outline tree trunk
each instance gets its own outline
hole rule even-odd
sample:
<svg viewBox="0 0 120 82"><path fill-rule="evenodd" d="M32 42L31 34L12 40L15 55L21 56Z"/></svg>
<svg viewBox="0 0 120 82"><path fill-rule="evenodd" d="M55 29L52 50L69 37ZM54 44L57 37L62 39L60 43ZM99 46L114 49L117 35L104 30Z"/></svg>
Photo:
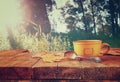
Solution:
<svg viewBox="0 0 120 82"><path fill-rule="evenodd" d="M23 0L23 5L22 5L24 9L25 15L25 20L31 21L35 23L39 26L39 24L41 28L41 32L45 33L46 34L50 32L51 31L51 27L48 17L47 13L46 4L50 5L51 8L52 2L51 0Z"/></svg>
<svg viewBox="0 0 120 82"><path fill-rule="evenodd" d="M116 3L115 13L116 11L115 15L115 19L116 31L117 37L119 35L120 31L119 23L120 11L120 0L116 0L115 5Z"/></svg>
<svg viewBox="0 0 120 82"><path fill-rule="evenodd" d="M90 0L92 13L93 21L94 25L93 28L95 36L96 34L96 27L95 18L93 6L94 6L93 3L93 2L94 1Z"/></svg>
<svg viewBox="0 0 120 82"><path fill-rule="evenodd" d="M83 5L82 0L79 0L78 4L81 9L82 9L83 19L84 24L85 28L85 31L88 32L87 22L86 19L84 9Z"/></svg>
<svg viewBox="0 0 120 82"><path fill-rule="evenodd" d="M115 10L114 12L115 7L113 1L111 0L109 0L109 6L111 18L111 31L114 38L115 36L115 27L116 29L114 21L115 15Z"/></svg>

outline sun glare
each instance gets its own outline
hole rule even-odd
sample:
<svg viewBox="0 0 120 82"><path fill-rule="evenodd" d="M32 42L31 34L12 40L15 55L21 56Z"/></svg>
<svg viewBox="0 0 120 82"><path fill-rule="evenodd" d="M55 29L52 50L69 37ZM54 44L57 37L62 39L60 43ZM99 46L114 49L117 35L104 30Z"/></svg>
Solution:
<svg viewBox="0 0 120 82"><path fill-rule="evenodd" d="M21 10L19 6L20 6L19 0L0 0L0 28L5 28L6 26L13 27L19 24L22 20L22 15Z"/></svg>

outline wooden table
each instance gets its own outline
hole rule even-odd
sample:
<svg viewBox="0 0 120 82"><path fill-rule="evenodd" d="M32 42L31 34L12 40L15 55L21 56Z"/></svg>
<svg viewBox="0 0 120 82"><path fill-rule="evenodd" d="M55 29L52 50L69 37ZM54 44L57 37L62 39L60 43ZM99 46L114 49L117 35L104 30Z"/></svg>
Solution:
<svg viewBox="0 0 120 82"><path fill-rule="evenodd" d="M79 82L79 80L120 80L120 48L112 48L109 53L109 55L106 55L101 57L102 61L101 63L97 63L87 60L77 61L79 60L64 60L64 61L48 63L41 60L43 59L40 58L33 58L31 55L31 53L25 50L14 50L0 51L0 82L3 82L3 80L63 80L73 80ZM54 81L50 81L52 82ZM64 82L66 81L62 81ZM72 82L74 81L70 81Z"/></svg>

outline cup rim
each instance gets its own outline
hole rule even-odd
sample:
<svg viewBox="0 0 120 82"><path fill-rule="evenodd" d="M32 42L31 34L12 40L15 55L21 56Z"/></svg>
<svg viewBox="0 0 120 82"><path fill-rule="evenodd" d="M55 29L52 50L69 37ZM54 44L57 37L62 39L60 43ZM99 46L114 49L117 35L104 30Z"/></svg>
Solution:
<svg viewBox="0 0 120 82"><path fill-rule="evenodd" d="M102 40L76 40L72 42L75 43L80 44L84 44L95 43L102 43Z"/></svg>

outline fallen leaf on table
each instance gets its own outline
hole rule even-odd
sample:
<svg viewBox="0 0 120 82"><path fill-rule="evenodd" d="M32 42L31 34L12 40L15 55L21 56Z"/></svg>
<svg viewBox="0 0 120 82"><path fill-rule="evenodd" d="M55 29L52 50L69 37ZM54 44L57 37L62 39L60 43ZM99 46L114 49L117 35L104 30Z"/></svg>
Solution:
<svg viewBox="0 0 120 82"><path fill-rule="evenodd" d="M62 52L41 52L37 53L31 57L39 57L43 59L43 61L48 62L61 61L59 60L64 59L64 53Z"/></svg>

